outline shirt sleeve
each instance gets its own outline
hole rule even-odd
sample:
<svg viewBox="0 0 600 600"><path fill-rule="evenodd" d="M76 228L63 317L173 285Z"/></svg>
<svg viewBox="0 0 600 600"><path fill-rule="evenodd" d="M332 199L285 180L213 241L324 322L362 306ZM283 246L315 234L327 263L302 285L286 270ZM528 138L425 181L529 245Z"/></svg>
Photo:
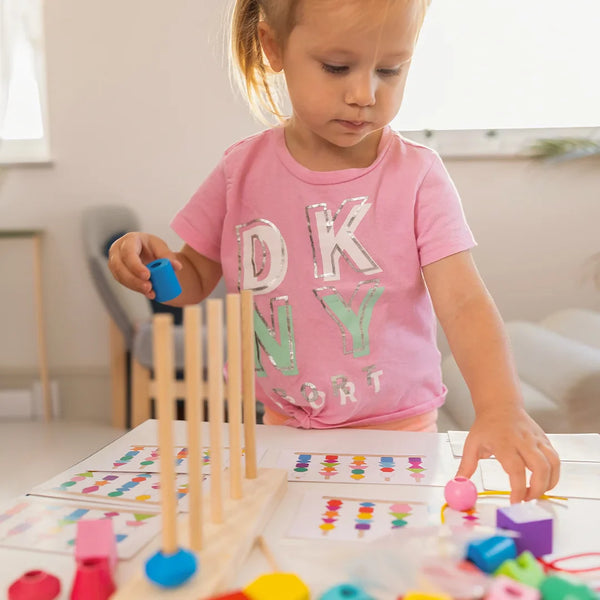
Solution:
<svg viewBox="0 0 600 600"><path fill-rule="evenodd" d="M172 229L180 236L182 240L199 253L214 261L221 262L220 252L223 224L226 212L226 198L227 186L223 163L222 161L212 172L181 210L177 212L170 224Z"/></svg>
<svg viewBox="0 0 600 600"><path fill-rule="evenodd" d="M438 155L434 153L434 158L418 190L415 208L415 232L421 267L453 254L471 248L476 245L473 235L466 221L460 198L455 186Z"/></svg>

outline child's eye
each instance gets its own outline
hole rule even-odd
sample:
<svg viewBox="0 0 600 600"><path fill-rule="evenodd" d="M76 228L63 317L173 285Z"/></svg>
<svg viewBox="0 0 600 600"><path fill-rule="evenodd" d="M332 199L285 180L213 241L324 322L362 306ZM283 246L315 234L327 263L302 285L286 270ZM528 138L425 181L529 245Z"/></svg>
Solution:
<svg viewBox="0 0 600 600"><path fill-rule="evenodd" d="M322 63L322 68L325 72L333 74L343 74L347 72L349 67L345 66L341 66L333 65Z"/></svg>
<svg viewBox="0 0 600 600"><path fill-rule="evenodd" d="M401 67L397 67L399 68L381 68L377 70L378 74L384 77L389 77L398 76L401 72Z"/></svg>

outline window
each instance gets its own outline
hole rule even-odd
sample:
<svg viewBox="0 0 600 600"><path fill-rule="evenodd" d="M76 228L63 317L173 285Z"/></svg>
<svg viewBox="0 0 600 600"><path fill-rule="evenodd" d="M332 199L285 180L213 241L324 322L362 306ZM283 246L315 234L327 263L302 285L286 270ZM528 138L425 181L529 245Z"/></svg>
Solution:
<svg viewBox="0 0 600 600"><path fill-rule="evenodd" d="M43 39L42 26L42 0L0 0L0 163L29 162L37 162L49 160Z"/></svg>
<svg viewBox="0 0 600 600"><path fill-rule="evenodd" d="M528 143L539 137L590 136L600 124L600 77L596 76L600 47L600 1L594 0L432 0L417 47L407 85L404 103L392 125L414 139L420 138L446 154L495 154L514 153L527 147Z"/></svg>

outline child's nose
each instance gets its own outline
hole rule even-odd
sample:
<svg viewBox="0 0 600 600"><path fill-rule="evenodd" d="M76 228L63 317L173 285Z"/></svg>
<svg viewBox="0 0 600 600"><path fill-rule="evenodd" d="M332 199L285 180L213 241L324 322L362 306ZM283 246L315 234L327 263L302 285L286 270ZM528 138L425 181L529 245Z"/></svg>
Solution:
<svg viewBox="0 0 600 600"><path fill-rule="evenodd" d="M348 78L348 85L345 96L345 103L352 105L357 105L363 107L375 105L375 81L372 73L355 73L352 77Z"/></svg>

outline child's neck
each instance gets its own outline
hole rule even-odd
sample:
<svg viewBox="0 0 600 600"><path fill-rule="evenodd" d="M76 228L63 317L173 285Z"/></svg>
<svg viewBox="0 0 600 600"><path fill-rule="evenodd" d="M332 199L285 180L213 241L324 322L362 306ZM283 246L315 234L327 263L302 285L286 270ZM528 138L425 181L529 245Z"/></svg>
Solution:
<svg viewBox="0 0 600 600"><path fill-rule="evenodd" d="M305 135L289 124L284 129L286 146L293 158L301 165L313 171L325 172L356 168L364 168L369 166L375 161L382 134L381 130L373 133L356 145L351 147L339 147L313 135Z"/></svg>

